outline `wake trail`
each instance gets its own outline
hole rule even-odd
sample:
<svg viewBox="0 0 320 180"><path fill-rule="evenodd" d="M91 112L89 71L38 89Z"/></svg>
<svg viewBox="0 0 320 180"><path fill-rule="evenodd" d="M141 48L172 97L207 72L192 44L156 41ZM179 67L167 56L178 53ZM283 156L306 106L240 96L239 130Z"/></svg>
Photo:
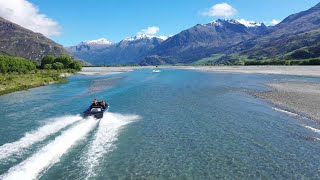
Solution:
<svg viewBox="0 0 320 180"><path fill-rule="evenodd" d="M300 116L297 114L286 110L280 109L273 107L272 109L276 111L284 113L289 115L290 116Z"/></svg>
<svg viewBox="0 0 320 180"><path fill-rule="evenodd" d="M86 119L77 124L64 132L54 140L35 153L30 157L16 166L10 168L8 172L0 177L0 179L12 180L21 179L27 180L32 179L37 179L41 172L42 172L55 163L60 161L61 157L70 150L72 146L76 144L79 140L84 139L86 135L96 127L98 121L92 118Z"/></svg>
<svg viewBox="0 0 320 180"><path fill-rule="evenodd" d="M55 133L69 125L73 124L77 121L81 120L81 116L67 116L63 117L57 118L52 122L48 123L45 125L33 131L27 133L20 139L14 142L7 143L0 146L0 160L10 157L11 155L20 153L25 149L36 143L41 141L45 139L49 136Z"/></svg>
<svg viewBox="0 0 320 180"><path fill-rule="evenodd" d="M115 113L113 113L107 112L109 113L105 113L104 117L100 122L97 131L85 157L85 165L87 169L87 174L88 172L86 179L87 179L96 175L94 171L99 164L99 162L103 156L114 149L114 142L116 141L120 131L124 126L136 120L140 119L141 118L137 115L123 115Z"/></svg>
<svg viewBox="0 0 320 180"><path fill-rule="evenodd" d="M309 126L305 126L305 128L312 130L312 131L320 134L320 130Z"/></svg>

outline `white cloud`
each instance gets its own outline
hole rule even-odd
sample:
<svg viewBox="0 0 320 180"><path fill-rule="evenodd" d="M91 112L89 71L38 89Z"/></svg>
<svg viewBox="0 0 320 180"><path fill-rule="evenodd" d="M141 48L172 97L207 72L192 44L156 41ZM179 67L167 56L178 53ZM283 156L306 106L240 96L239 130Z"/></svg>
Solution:
<svg viewBox="0 0 320 180"><path fill-rule="evenodd" d="M143 29L136 34L140 35L143 34L150 35L154 35L158 33L160 29L160 28L156 26L152 26L150 27L146 28L148 29Z"/></svg>
<svg viewBox="0 0 320 180"><path fill-rule="evenodd" d="M32 31L41 33L46 36L57 36L61 34L61 29L58 23L53 20L49 18L44 14L40 14L38 8L27 0L0 0L0 17L2 17L8 20Z"/></svg>
<svg viewBox="0 0 320 180"><path fill-rule="evenodd" d="M226 18L234 16L237 12L237 10L227 3L220 3L213 6L209 9L204 12L203 13L204 16L214 17L215 16L222 17Z"/></svg>
<svg viewBox="0 0 320 180"><path fill-rule="evenodd" d="M276 25L280 23L281 22L275 19L273 19L270 24L272 25Z"/></svg>

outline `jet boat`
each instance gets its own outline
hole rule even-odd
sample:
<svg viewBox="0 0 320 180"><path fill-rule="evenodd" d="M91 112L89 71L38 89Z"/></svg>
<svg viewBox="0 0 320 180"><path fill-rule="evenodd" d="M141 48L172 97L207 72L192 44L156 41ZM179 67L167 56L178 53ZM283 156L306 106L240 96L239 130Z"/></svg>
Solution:
<svg viewBox="0 0 320 180"><path fill-rule="evenodd" d="M104 111L105 113L108 109L109 107L109 103L108 105L107 102L105 106L94 106L90 107L85 111L83 113L84 117L92 116L96 118L97 119L102 119L103 117Z"/></svg>

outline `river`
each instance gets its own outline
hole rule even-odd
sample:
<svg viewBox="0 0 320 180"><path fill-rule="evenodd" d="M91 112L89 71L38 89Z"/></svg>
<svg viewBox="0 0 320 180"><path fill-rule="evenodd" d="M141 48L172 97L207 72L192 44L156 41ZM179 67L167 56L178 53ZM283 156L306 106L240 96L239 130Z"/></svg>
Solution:
<svg viewBox="0 0 320 180"><path fill-rule="evenodd" d="M81 75L70 76L67 84L56 84L8 94L0 97L0 179L320 179L320 135L319 124L303 117L277 108L273 105L250 95L249 91L263 91L268 90L264 83L286 79L298 79L303 77L272 75L213 73L200 72L185 70L163 69L158 73L154 73L149 68L120 74L87 76ZM109 102L110 108L101 120L81 117L81 113L91 104L93 98Z"/></svg>

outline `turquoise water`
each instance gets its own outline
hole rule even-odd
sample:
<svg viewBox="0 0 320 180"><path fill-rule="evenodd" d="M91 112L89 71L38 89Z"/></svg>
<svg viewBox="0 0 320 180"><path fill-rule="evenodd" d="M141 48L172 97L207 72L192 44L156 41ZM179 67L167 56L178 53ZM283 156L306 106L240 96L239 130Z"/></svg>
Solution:
<svg viewBox="0 0 320 180"><path fill-rule="evenodd" d="M302 117L290 115L274 109L273 105L251 96L246 92L254 90L263 91L269 89L263 83L282 80L319 81L311 78L264 75L210 73L168 69L164 69L159 73L153 73L148 69L114 75L96 76L71 76L68 84L57 84L14 93L0 97L0 179L320 179L320 137L318 124ZM92 98L105 99L111 104L110 111L105 114L103 119L97 120L91 118L83 119L79 114L90 105Z"/></svg>

